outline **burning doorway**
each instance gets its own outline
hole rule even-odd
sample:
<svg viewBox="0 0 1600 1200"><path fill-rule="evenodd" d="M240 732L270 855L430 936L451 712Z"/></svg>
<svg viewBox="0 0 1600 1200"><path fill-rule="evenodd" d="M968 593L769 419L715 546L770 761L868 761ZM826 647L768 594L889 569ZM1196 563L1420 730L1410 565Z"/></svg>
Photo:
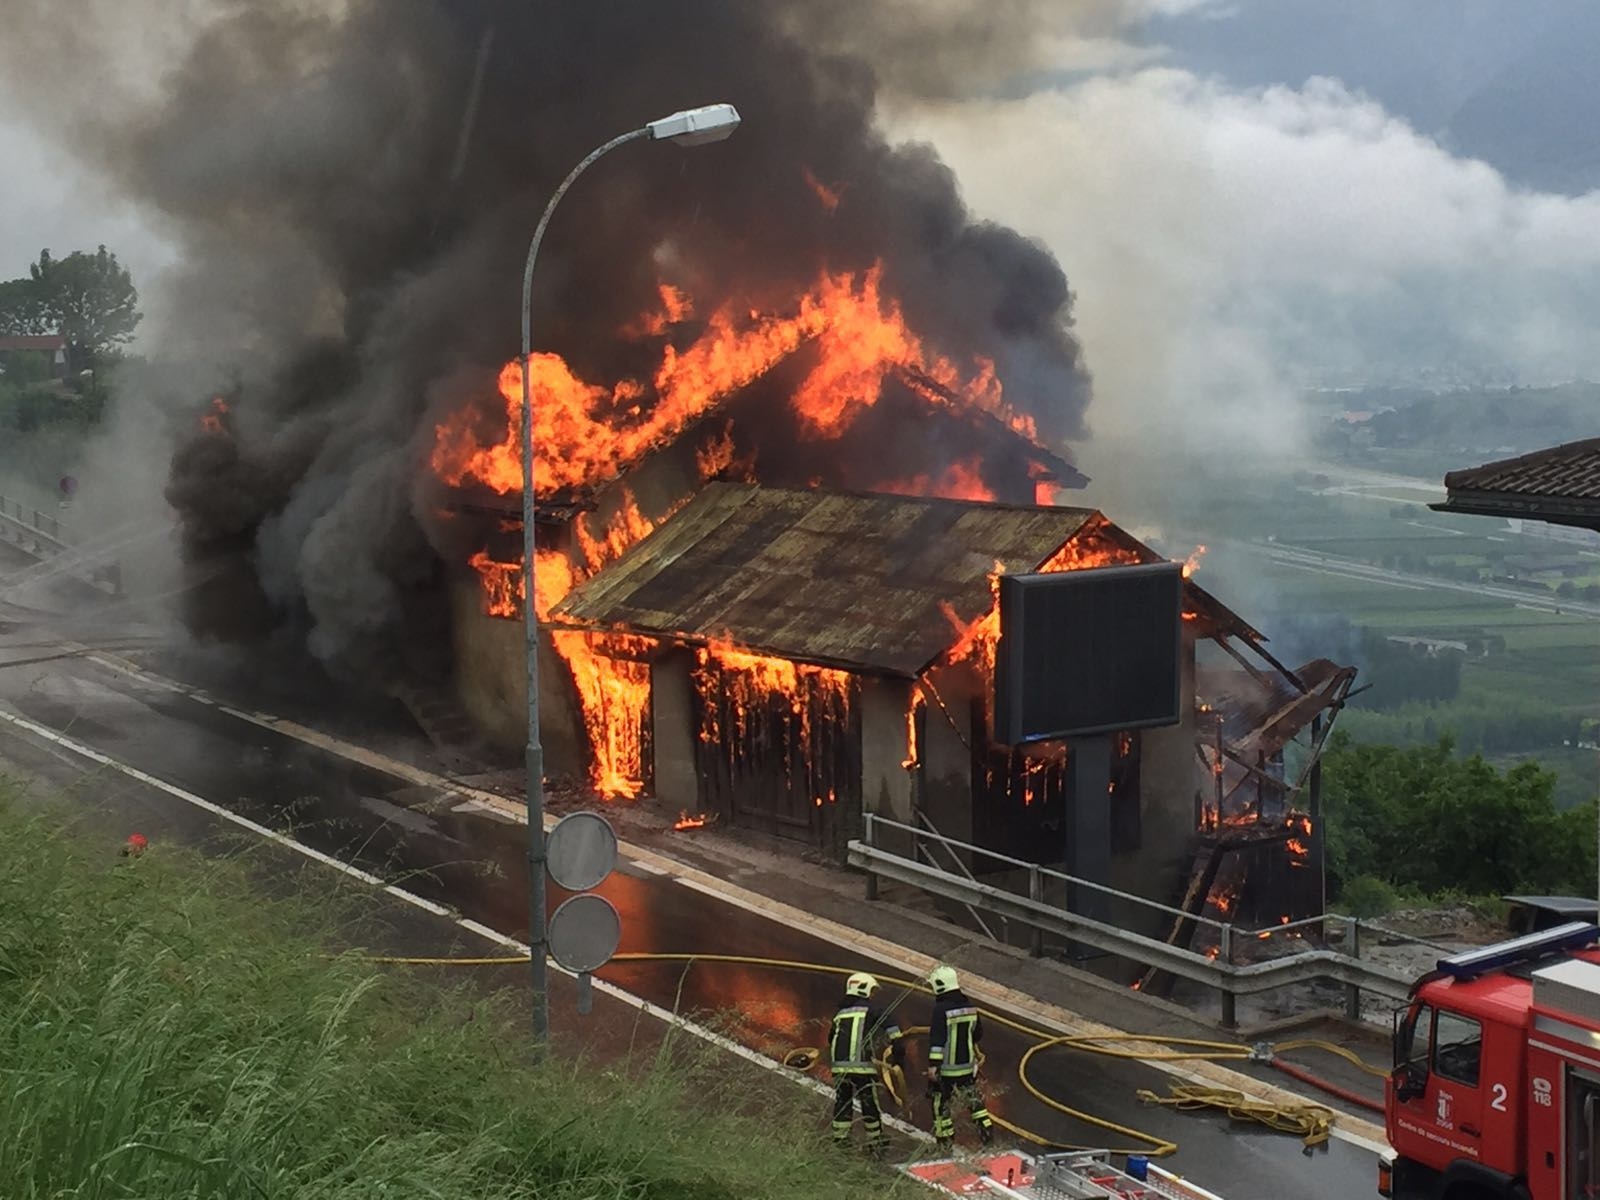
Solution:
<svg viewBox="0 0 1600 1200"><path fill-rule="evenodd" d="M693 679L700 808L742 827L835 849L849 838L861 809L861 727L858 680L846 672L753 655L724 647L699 649Z"/></svg>

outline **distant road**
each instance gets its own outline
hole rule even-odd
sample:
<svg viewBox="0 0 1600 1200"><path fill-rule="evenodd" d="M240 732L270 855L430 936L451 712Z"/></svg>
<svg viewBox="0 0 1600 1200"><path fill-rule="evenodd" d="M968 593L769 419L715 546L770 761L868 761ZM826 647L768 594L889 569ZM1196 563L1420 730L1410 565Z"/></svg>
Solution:
<svg viewBox="0 0 1600 1200"><path fill-rule="evenodd" d="M1441 477L1405 476L1336 462L1307 460L1296 464L1299 470L1324 475L1335 485L1358 485L1366 487L1398 487L1436 492L1440 500L1445 499L1446 493Z"/></svg>
<svg viewBox="0 0 1600 1200"><path fill-rule="evenodd" d="M1526 590L1488 583L1469 583L1376 566L1350 558L1273 543L1250 541L1226 543L1232 547L1282 564L1316 572L1393 586L1454 592L1513 603L1521 607L1542 612L1600 618L1600 604L1558 597L1544 591Z"/></svg>

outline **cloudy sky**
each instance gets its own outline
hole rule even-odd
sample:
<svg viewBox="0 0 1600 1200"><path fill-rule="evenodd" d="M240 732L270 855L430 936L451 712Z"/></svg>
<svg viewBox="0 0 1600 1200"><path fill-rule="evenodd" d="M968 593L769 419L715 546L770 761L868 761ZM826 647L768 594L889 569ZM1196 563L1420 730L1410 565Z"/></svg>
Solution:
<svg viewBox="0 0 1600 1200"><path fill-rule="evenodd" d="M1077 296L1079 330L1097 383L1096 428L1102 434L1251 440L1279 448L1302 436L1294 396L1307 386L1421 378L1534 382L1600 376L1600 343L1591 326L1600 306L1600 190L1600 114L1585 55L1600 37L1600 8L1578 0L1380 0L1072 0L1003 0L1039 8L1041 27L1030 61L984 62L974 89L928 82L963 78L957 69L889 77L883 118L894 135L933 141L956 170L973 207L1049 244L1066 268ZM56 148L52 137L0 117L0 155L8 174L0 233L0 275L20 274L42 245L60 252L104 241L118 251L150 294L172 252L156 230ZM968 0L905 7L901 19L973 19ZM900 0L879 0L887 18Z"/></svg>

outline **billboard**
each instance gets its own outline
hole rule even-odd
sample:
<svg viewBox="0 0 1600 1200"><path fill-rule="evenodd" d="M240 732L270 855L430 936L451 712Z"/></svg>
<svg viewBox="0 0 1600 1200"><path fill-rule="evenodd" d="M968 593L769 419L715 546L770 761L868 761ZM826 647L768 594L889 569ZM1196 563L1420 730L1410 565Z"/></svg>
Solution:
<svg viewBox="0 0 1600 1200"><path fill-rule="evenodd" d="M996 740L1008 745L1176 724L1180 716L1183 583L1181 563L1092 568L1057 573L1002 576L999 581L1000 636L996 656L994 709Z"/></svg>

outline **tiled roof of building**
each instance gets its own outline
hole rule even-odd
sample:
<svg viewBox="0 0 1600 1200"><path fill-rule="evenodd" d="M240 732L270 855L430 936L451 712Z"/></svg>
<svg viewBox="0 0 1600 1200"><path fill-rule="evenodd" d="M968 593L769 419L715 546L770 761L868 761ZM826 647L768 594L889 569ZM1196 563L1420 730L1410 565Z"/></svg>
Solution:
<svg viewBox="0 0 1600 1200"><path fill-rule="evenodd" d="M1600 438L1590 438L1474 467L1450 472L1445 478L1445 486L1452 491L1491 491L1533 495L1600 498Z"/></svg>
<svg viewBox="0 0 1600 1200"><path fill-rule="evenodd" d="M1537 519L1563 524L1600 528L1600 438L1591 438L1448 473L1444 480L1449 496L1444 503L1431 506L1440 511Z"/></svg>

